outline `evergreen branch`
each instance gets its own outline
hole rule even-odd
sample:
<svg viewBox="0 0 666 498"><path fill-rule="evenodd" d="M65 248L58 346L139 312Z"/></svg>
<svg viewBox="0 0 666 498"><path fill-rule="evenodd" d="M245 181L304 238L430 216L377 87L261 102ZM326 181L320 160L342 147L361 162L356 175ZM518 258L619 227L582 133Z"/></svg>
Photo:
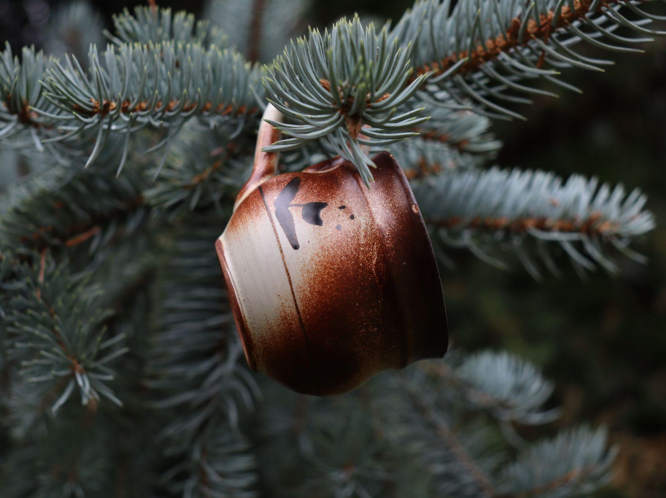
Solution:
<svg viewBox="0 0 666 498"><path fill-rule="evenodd" d="M232 328L233 321L230 311L224 304L225 294L219 274L215 252L210 250L210 242L219 231L219 223L202 223L183 229L175 247L161 286L163 293L160 325L150 366L152 377L150 385L157 395L156 407L172 414L169 423L162 431L162 437L166 438L171 452L183 452L211 428L223 424L236 425L241 411L252 409L259 392L253 379L238 363L242 357L242 348Z"/></svg>
<svg viewBox="0 0 666 498"><path fill-rule="evenodd" d="M148 315L153 300L145 296L156 280L159 264L162 260L163 252L158 249L159 241L152 232L143 237L141 250L137 250L137 244L119 244L108 248L102 252L113 253L113 256L103 257L104 261L96 265L91 272L94 284L104 288L104 294L101 300L102 304L115 312L104 324L115 334L119 334L116 325L122 328L122 322L124 318L131 318L136 321L137 316L130 316L135 312L135 308L140 308L141 314ZM145 334L135 338L140 342L146 339Z"/></svg>
<svg viewBox="0 0 666 498"><path fill-rule="evenodd" d="M410 390L413 402L427 424L431 426L437 436L440 437L445 445L451 452L467 473L473 478L482 496L494 497L498 496L495 488L490 479L469 453L454 431L453 432L449 426L443 418L439 416L419 394L417 390Z"/></svg>
<svg viewBox="0 0 666 498"><path fill-rule="evenodd" d="M93 46L89 58L90 71L86 75L73 59L67 58L64 65L57 63L49 73L47 98L57 106L62 114L74 115L79 123L75 126L61 126L61 131L95 130L98 136L96 146L87 164L96 159L110 131L118 132L129 135L147 125L169 128L168 137L159 145L169 145L184 122L195 116L213 123L234 121L241 124L248 115L256 112L252 90L252 69L239 55L229 50L222 51L213 46L207 49L197 43L184 44L165 41L161 44L109 46L103 56L104 64ZM60 114L44 116L56 126L61 118Z"/></svg>
<svg viewBox="0 0 666 498"><path fill-rule="evenodd" d="M104 322L110 339L122 337L128 352L117 359L114 368L118 373L111 385L117 397L123 401L122 408L106 403L99 406L99 417L104 433L111 434L113 439L106 448L111 464L106 471L110 484L108 491L112 497L124 498L149 496L155 489L164 470L163 449L155 440L164 421L160 413L153 412L150 405L152 394L146 385L147 367L155 326L154 319L158 268L165 263L164 230L151 230L147 235L131 238L97 252L96 257L100 260L91 271L94 283L105 290L99 304L110 308L114 313ZM57 419L68 415L62 412Z"/></svg>
<svg viewBox="0 0 666 498"><path fill-rule="evenodd" d="M263 82L271 103L286 116L299 124L271 123L291 137L265 149L275 151L291 150L318 139L328 141L330 147L355 165L366 183L372 178L369 168L375 166L361 146L385 145L416 135L411 130L425 121L428 117L418 117L421 108L397 115L396 109L410 99L425 80L425 76L420 76L409 85L407 81L410 76L409 51L389 41L386 28L377 35L373 25L363 28L358 16L351 22L343 19L323 35L315 30L310 31L309 37L300 39L275 60Z"/></svg>
<svg viewBox="0 0 666 498"><path fill-rule="evenodd" d="M221 49L227 47L228 43L226 34L215 26L210 26L208 21L196 21L194 15L183 11L173 14L170 8L164 8L156 9L152 7L136 6L132 15L127 8L121 14L112 16L117 37L108 32L104 33L118 46L137 43L147 45L171 42L184 44L195 43L207 48L211 46Z"/></svg>
<svg viewBox="0 0 666 498"><path fill-rule="evenodd" d="M411 445L394 436L406 433L401 426L383 424L383 416L395 414L397 408L406 405L401 397L398 405L380 404L396 393L395 389L378 390L366 385L348 396L335 398L321 398L299 395L276 386L266 385L264 401L260 405L260 422L258 435L261 439L260 468L265 469L267 479L284 492L285 496L348 496L356 498L366 498L372 496L408 496L412 498L425 498L432 495L427 471L412 451ZM308 475L306 481L297 487L290 477L297 471Z"/></svg>
<svg viewBox="0 0 666 498"><path fill-rule="evenodd" d="M0 474L0 486L3 491L3 498L23 498L41 496L47 497L103 496L108 489L113 488L109 475L109 448L112 436L103 432L98 426L78 417L58 419L51 427L48 435L31 440L10 452Z"/></svg>
<svg viewBox="0 0 666 498"><path fill-rule="evenodd" d="M153 185L145 191L145 198L147 203L168 212L170 217L174 218L196 209L214 206L220 214L225 211L224 200L232 200L242 185L242 180L253 145L239 136L230 142L228 130L211 130L199 127L194 123L188 123L175 141L162 172Z"/></svg>
<svg viewBox="0 0 666 498"><path fill-rule="evenodd" d="M162 276L161 322L150 364L151 378L149 385L157 396L155 407L168 415L160 436L166 439L168 453L177 456L177 462L162 478L172 493L204 498L208 496L236 496L249 498L255 496L256 464L249 445L237 430L239 411L252 409L257 390L253 380L238 363L242 354L236 335L223 331L233 323L229 311L223 307L224 295L214 252L210 251L210 242L217 232L216 224L202 222L180 230L168 269Z"/></svg>
<svg viewBox="0 0 666 498"><path fill-rule="evenodd" d="M446 98L470 98L477 110L493 117L512 118L521 116L496 103L504 101L521 103L530 101L506 92L522 94L554 94L532 87L523 85L518 82L543 77L570 90L575 88L555 78L562 68L576 67L600 71L602 66L613 62L588 58L572 50L572 46L582 41L613 51L638 52L625 44L640 43L652 40L644 37L636 38L621 37L613 33L618 27L626 27L642 35L660 36L666 33L645 28L653 17L636 6L651 1L619 0L537 0L530 2L517 2L513 0L463 0L451 8L451 2L438 0L418 0L412 11L405 14L394 30L393 37L403 44L416 40L413 58L416 74L435 74L427 91L435 98L438 89L446 89ZM617 11L622 7L630 9L640 20L632 22Z"/></svg>
<svg viewBox="0 0 666 498"><path fill-rule="evenodd" d="M146 394L135 393L143 378L143 372L136 368L143 353L137 345L142 342L141 335L135 328L149 316L142 307L144 285L155 264L155 258L137 258L137 252L126 246L114 249L113 257L107 259L107 264L95 270L85 282L76 282L85 286L87 297L92 299L89 304L79 304L82 313L90 314L92 309L109 311L108 317L100 322L98 327L108 329L102 348L127 346L128 353L114 359L114 368L119 375L114 380L104 379L114 391L114 395L125 404L122 410L114 410L114 405L98 404L94 398L89 401L84 411L69 402L60 408L55 419L52 408L67 391L68 377L62 377L56 382L31 383L21 375L13 375L8 402L8 415L6 419L15 442L26 442L36 438L39 442L40 461L48 460L48 452L43 451L51 446L53 438L59 439L64 425L75 424L77 428L74 439L67 441L67 452L74 450L88 454L101 449L106 458L114 461L114 467L106 466L96 478L96 485L106 481L115 494L129 487L136 496L144 496L154 485L156 477L147 462L152 466L150 450L155 432L153 416L140 424L136 423L140 413L137 408L146 409L144 400L137 401L137 396ZM47 469L34 468L35 475L43 471L52 474L41 481L50 486L62 485L62 472L69 475L70 487L80 485L96 496L100 495L86 479L87 465L94 465L94 459L78 460L68 463L60 445L57 461L48 463ZM114 436L111 444L99 445L99 440L87 433L91 426L97 426L101 422L103 434ZM98 411L104 411L103 422L99 420ZM24 294L30 290L23 285L20 293ZM112 496L128 496L120 493ZM58 440L56 447L64 442Z"/></svg>
<svg viewBox="0 0 666 498"><path fill-rule="evenodd" d="M504 421L513 421L525 424L543 424L551 421L558 415L557 410L542 411L543 406L550 397L554 388L553 384L544 378L539 370L533 365L517 357L504 352L496 353L488 351L460 358L454 353L450 353L446 363L432 362L422 365L424 369L440 378L448 388L453 387L456 392L461 394L474 408L488 410L497 419Z"/></svg>
<svg viewBox="0 0 666 498"><path fill-rule="evenodd" d="M37 483L34 477L34 465L37 460L38 454L36 445L19 449L12 452L7 451L6 458L2 463L2 467L0 467L0 485L8 498L24 498L28 496L34 496L37 490Z"/></svg>
<svg viewBox="0 0 666 498"><path fill-rule="evenodd" d="M504 450L497 447L497 437L486 422L461 412L451 391L452 387L470 401L472 410L492 408L490 412L501 420L511 420L495 408L501 405L524 406L523 415L531 411L537 416L519 416L515 419L528 423L545 423L550 417L536 411L550 395L552 388L531 365L505 354L482 353L461 359L454 353L445 365L434 361L399 376L397 386L410 400L416 411L404 410L402 398L394 399L386 408L400 411L397 416L403 418L403 437L414 444L419 459L430 468L435 486L440 493L449 496L470 497L525 498L529 496L563 497L581 493L590 493L607 482L614 451L607 451L605 432L585 429L562 433L554 440L527 447L515 461L507 463ZM429 380L423 377L424 371L436 375Z"/></svg>
<svg viewBox="0 0 666 498"><path fill-rule="evenodd" d="M23 48L21 60L13 55L8 42L5 49L0 55L0 139L5 140L28 128L38 149L42 148L41 142L37 137L37 130L43 131L47 126L42 123L33 108L39 108L49 112L54 111L54 106L44 98L42 82L47 71L53 67L56 61L52 58L45 56L43 52L37 52L32 48Z"/></svg>
<svg viewBox="0 0 666 498"><path fill-rule="evenodd" d="M132 234L147 219L148 211L144 205L142 190L147 184L147 178L139 170L133 170L117 180L113 175L81 171L64 181L51 184L59 188L52 190L48 188L52 185L47 183L44 190L36 189L0 216L0 226L3 236L0 247L34 250L72 248L88 242L91 250L109 244L116 236Z"/></svg>
<svg viewBox="0 0 666 498"><path fill-rule="evenodd" d="M410 180L420 180L459 168L473 168L481 166L483 162L483 156L462 153L444 143L436 141L428 141L418 137L407 141L391 145L389 150L404 170L405 176Z"/></svg>
<svg viewBox="0 0 666 498"><path fill-rule="evenodd" d="M32 173L22 181L17 182L7 189L0 192L0 219L5 217L10 212L28 199L44 192L57 190L62 186L68 183L77 172L74 168L60 168L47 163L47 167L41 171Z"/></svg>
<svg viewBox="0 0 666 498"><path fill-rule="evenodd" d="M122 154L119 137L111 137L94 169L87 172L82 171L87 158L86 150L94 144L94 137L85 136L57 149L38 152L31 148L17 150L17 156L28 173L5 190L0 192L0 226L16 223L20 229L21 237L11 238L12 248L23 247L40 249L48 245L53 248L57 246L66 247L64 242L98 226L120 224L132 217L134 209L141 210L141 189L146 187L145 168L138 162L128 181L117 184L114 173ZM105 203L99 199L86 197L90 192L101 197L113 191L118 197ZM51 242L41 239L40 234L52 234L56 238ZM28 234L22 223L37 227ZM54 220L54 226L44 224L43 220ZM72 197L79 205L72 205L68 196ZM127 211L127 217L123 216L123 211ZM70 222L62 217L66 214ZM136 147L142 144L133 142Z"/></svg>
<svg viewBox="0 0 666 498"><path fill-rule="evenodd" d="M52 421L54 414L52 407L63 393L68 384L68 379L64 378L55 383L43 383L37 384L29 382L17 373L12 379L6 401L7 414L5 421L11 432L12 437L19 441L25 440L32 434L44 432L46 428L46 423Z"/></svg>
<svg viewBox="0 0 666 498"><path fill-rule="evenodd" d="M95 146L89 156L88 165L97 160L110 135L124 137L120 170L127 154L131 136L144 127L168 128L167 136L157 147L168 146L186 121L196 117L213 125L217 123L232 123L239 127L247 123L249 117L257 112L255 97L259 94L258 69L252 68L237 54L229 50L222 51L213 46L205 48L197 42L183 43L166 42L159 44L109 46L101 58L94 46L91 50L88 61L89 71L84 71L76 59L66 57L62 64L30 49L25 49L21 64L8 47L0 58L0 139L7 139L27 129L31 134L33 146L40 150L54 147L53 141L75 141L82 133L96 136Z"/></svg>
<svg viewBox="0 0 666 498"><path fill-rule="evenodd" d="M561 498L582 493L587 494L610 481L611 466L615 458L616 450L607 450L606 431L602 429L594 430L585 427L581 428L563 433L551 440L539 443L522 453L514 463L503 470L501 478L502 497L519 498L538 495L547 498Z"/></svg>
<svg viewBox="0 0 666 498"><path fill-rule="evenodd" d="M409 482L407 475L411 475L413 481L427 478L424 474L405 453L374 425L369 399L361 395L360 399L348 400L342 406L328 403L328 413L320 412L312 425L310 446L303 452L301 462L296 463L297 467L308 465L311 469L312 476L301 489L301 496L348 496L356 498L364 498L374 496L389 496L395 494L399 479ZM416 490L407 484L405 489L409 489L414 497ZM425 487L422 480L420 487Z"/></svg>
<svg viewBox="0 0 666 498"><path fill-rule="evenodd" d="M432 484L439 494L447 496L470 497L495 497L499 495L494 476L505 460L504 450L488 424L480 424L474 421L463 424L461 411L454 409L447 389L424 382L423 372L412 371L411 375L407 373L396 380L403 402L393 401L395 411L404 404L405 408L400 408L401 426L405 443L413 446L412 450L420 463L428 468L431 475Z"/></svg>
<svg viewBox="0 0 666 498"><path fill-rule="evenodd" d="M327 405L321 412L316 409L325 404L323 400L299 394L276 386L262 385L262 401L257 407L256 435L261 444L257 446L257 455L259 468L266 472L265 476L266 482L273 482L277 488L286 489L294 483L282 482L282 478L288 475L292 469L303 469L304 464L310 466L313 462L311 457L312 439L311 432L320 412L325 416L332 411Z"/></svg>
<svg viewBox="0 0 666 498"><path fill-rule="evenodd" d="M187 496L193 498L253 498L259 496L256 489L257 477L257 468L255 458L250 452L251 448L249 442L239 433L223 426L213 428L200 445L195 446L188 460L181 463L173 468L163 477L169 483L168 489L175 496Z"/></svg>
<svg viewBox="0 0 666 498"><path fill-rule="evenodd" d="M555 243L567 253L578 271L592 270L597 264L612 272L618 269L605 251L609 244L631 256L637 257L626 248L630 240L651 230L654 226L653 214L643 209L647 198L636 189L627 196L621 184L613 188L594 179L589 180L575 174L565 182L551 173L493 169L487 171L457 170L414 185L414 191L427 224L448 244L458 247L467 247L480 257L491 262L498 262L486 252L497 245L515 249L526 268L536 277L540 271L525 249L524 243L529 241L536 244L548 268L557 273L549 249Z"/></svg>
<svg viewBox="0 0 666 498"><path fill-rule="evenodd" d="M421 135L409 140L393 144L388 148L404 169L408 179L413 180L421 179L456 168L477 167L482 165L489 159L494 157L501 146L501 142L488 132L490 125L489 119L469 111L452 109L435 106L424 103L427 107L427 112L431 115L431 119L413 130Z"/></svg>
<svg viewBox="0 0 666 498"><path fill-rule="evenodd" d="M489 132L491 123L489 119L471 111L454 109L425 103L427 113L432 118L414 130L419 133L421 139L443 143L462 152L477 154L485 158L492 158L499 150L502 144L493 134ZM422 106L418 103L417 108Z"/></svg>
<svg viewBox="0 0 666 498"><path fill-rule="evenodd" d="M0 139L0 168L3 168L3 176L11 180L0 188L0 195L13 196L12 189L15 185L21 187L39 177L46 175L49 170L56 169L61 171L63 166L72 171L83 167L94 142L95 137L88 133L84 133L76 137L72 137L67 143L60 141L55 141L61 134L57 129L41 124L37 113L32 113L30 122L15 128L15 133L11 133Z"/></svg>
<svg viewBox="0 0 666 498"><path fill-rule="evenodd" d="M87 278L68 274L61 266L57 267L45 250L32 264L21 264L23 278L20 289L10 300L10 314L7 320L9 336L9 360L20 364L19 374L27 383L45 383L60 394L51 407L55 413L78 388L83 405L100 400L101 395L118 404L122 404L106 384L115 376L108 364L127 351L122 346L122 336L103 342L106 332L103 322L111 315L111 310L99 305L100 289L88 284Z"/></svg>

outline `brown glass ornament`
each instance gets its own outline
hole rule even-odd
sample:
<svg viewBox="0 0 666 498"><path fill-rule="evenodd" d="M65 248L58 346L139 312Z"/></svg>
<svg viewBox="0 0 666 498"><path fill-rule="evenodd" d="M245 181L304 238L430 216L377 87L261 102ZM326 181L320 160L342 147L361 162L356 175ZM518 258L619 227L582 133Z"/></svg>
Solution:
<svg viewBox="0 0 666 498"><path fill-rule="evenodd" d="M375 157L374 183L368 189L352 164L340 158L332 159L298 172L276 175L277 155L260 150L280 139L278 131L263 120L259 133L253 173L239 194L231 220L216 244L234 316L249 366L266 374L297 392L321 396L348 392L383 370L404 367L419 359L443 357L448 345L446 314L440 278L429 236L408 182L401 168L389 153L381 153ZM277 122L282 116L270 105L264 117Z"/></svg>

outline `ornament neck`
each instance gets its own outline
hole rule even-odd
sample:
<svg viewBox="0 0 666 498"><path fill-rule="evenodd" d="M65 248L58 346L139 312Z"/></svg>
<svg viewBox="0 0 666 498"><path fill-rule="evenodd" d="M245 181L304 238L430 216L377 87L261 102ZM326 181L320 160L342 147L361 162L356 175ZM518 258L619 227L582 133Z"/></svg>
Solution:
<svg viewBox="0 0 666 498"><path fill-rule="evenodd" d="M259 129L255 153L254 164L251 176L241 189L234 205L234 210L255 190L263 183L275 175L277 171L279 157L279 153L275 152L266 152L262 150L280 140L281 136L281 132L267 121L282 122L284 118L282 113L269 103L264 112Z"/></svg>

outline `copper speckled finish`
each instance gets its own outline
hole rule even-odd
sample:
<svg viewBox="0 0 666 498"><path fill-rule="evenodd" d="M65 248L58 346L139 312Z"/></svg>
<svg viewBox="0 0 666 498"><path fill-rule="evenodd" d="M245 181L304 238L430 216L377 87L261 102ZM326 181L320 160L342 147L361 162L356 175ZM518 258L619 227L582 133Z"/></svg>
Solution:
<svg viewBox="0 0 666 498"><path fill-rule="evenodd" d="M273 176L277 158L258 151L253 175L239 196L239 203L226 229L216 243L235 318L249 365L298 392L316 395L338 394L354 389L380 371L404 367L415 360L444 356L448 342L445 308L439 274L429 237L414 197L402 170L390 154L381 152L374 160L378 168L374 173L375 181L368 190L351 163L338 158L308 168L301 172ZM273 129L262 124L258 143L261 147L276 139Z"/></svg>

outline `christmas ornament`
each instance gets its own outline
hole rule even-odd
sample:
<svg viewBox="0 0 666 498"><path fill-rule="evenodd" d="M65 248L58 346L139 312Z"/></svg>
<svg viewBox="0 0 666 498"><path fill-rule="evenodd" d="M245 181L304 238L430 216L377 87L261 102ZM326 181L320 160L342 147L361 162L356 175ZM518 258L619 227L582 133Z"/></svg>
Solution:
<svg viewBox="0 0 666 498"><path fill-rule="evenodd" d="M375 157L374 183L367 189L353 165L341 158L331 159L298 172L276 175L278 155L261 150L279 139L280 132L263 120L259 131L253 173L239 194L231 220L216 245L235 319L248 363L253 370L263 372L297 392L315 395L332 395L352 390L380 371L393 368L402 368L416 360L444 356L448 343L445 308L439 274L429 237L409 184L400 167L389 153L381 153ZM263 118L280 122L282 115L270 104Z"/></svg>

